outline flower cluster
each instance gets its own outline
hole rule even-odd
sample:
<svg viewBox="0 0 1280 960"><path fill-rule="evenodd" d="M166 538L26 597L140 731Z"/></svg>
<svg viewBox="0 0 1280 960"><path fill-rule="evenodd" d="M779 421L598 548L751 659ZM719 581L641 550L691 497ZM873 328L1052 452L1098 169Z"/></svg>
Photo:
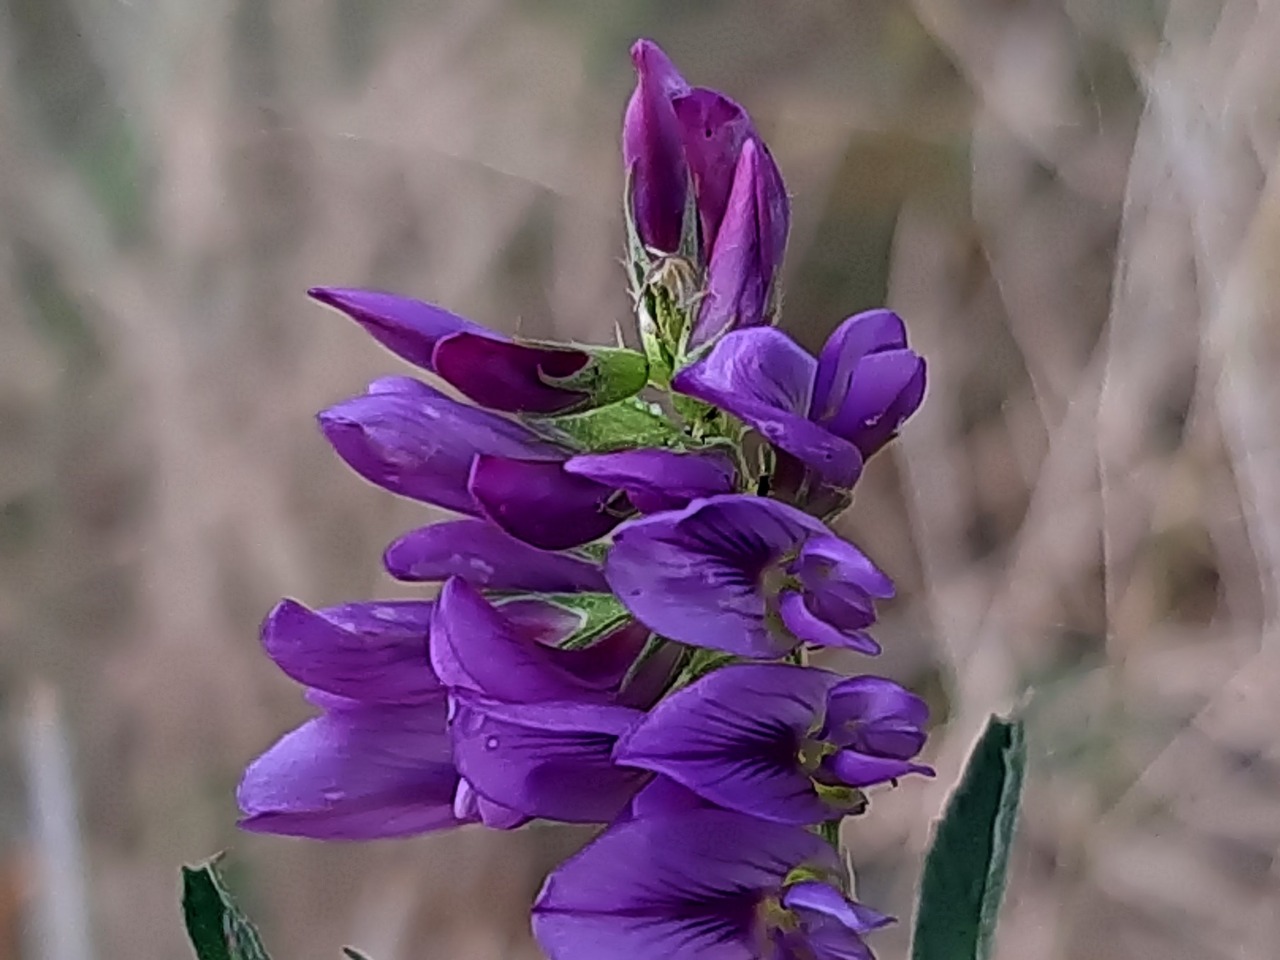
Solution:
<svg viewBox="0 0 1280 960"><path fill-rule="evenodd" d="M318 415L323 434L347 465L377 486L459 515L402 535L386 549L385 567L399 581L443 583L436 598L366 602L315 610L286 599L267 616L261 638L269 656L304 688L320 714L280 740L248 768L238 794L245 829L329 840L413 835L471 823L509 830L536 818L606 826L597 839L551 874L533 909L534 932L552 960L739 958L869 958L863 935L889 919L855 902L833 841L840 819L866 809L866 789L918 772L928 710L921 700L887 678L840 675L806 664L809 649L832 646L874 655L875 602L894 594L890 579L827 524L848 502L865 460L883 447L922 400L925 368L895 314L879 309L846 319L815 358L774 327L790 207L778 169L743 108L721 93L689 86L655 44L641 40L632 51L639 80L623 121L630 279L645 350L533 342L505 337L436 306L377 291L319 288L311 295L354 319L383 345L453 388L449 394L412 377L388 377Z"/></svg>

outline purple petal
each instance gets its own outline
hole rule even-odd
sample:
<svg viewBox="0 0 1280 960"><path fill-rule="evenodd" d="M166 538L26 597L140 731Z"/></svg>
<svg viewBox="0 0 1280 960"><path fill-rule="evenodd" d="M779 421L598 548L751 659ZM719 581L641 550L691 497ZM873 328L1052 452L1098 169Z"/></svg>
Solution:
<svg viewBox="0 0 1280 960"><path fill-rule="evenodd" d="M672 97L688 92L688 85L662 50L652 41L641 39L631 47L631 57L637 73L637 86L627 106L624 118L622 144L624 167L630 174L632 195L630 199L637 231L645 246L667 253L674 253L679 246L686 203L688 176L681 139L681 131L672 102Z"/></svg>
<svg viewBox="0 0 1280 960"><path fill-rule="evenodd" d="M859 365L838 411L828 424L832 432L848 439L858 446L864 457L869 457L886 445L897 433L900 427L922 402L925 382L925 365L923 359L910 350L895 350L867 356Z"/></svg>
<svg viewBox="0 0 1280 960"><path fill-rule="evenodd" d="M726 810L702 809L659 817L634 819L607 830L585 849L568 859L548 877L534 907L534 926L540 942L550 948L542 933L553 931L555 915L613 914L616 923L622 913L658 922L675 918L685 909L687 916L703 915L711 919L730 902L748 902L753 907L761 891L777 891L786 875L801 864L820 869L836 868L836 851L804 828L769 822ZM632 952L597 951L590 956L633 956ZM752 918L740 918L745 926Z"/></svg>
<svg viewBox="0 0 1280 960"><path fill-rule="evenodd" d="M544 550L563 550L587 543L609 533L624 517L614 506L616 490L592 480L568 473L562 463L479 455L472 464L468 488L486 517L511 536Z"/></svg>
<svg viewBox="0 0 1280 960"><path fill-rule="evenodd" d="M766 279L766 302L769 296L769 290L776 281L782 267L790 223L790 203L782 176L771 153L763 141L756 141L760 155L759 159L760 173L755 182L757 192L756 203L759 220L759 254L762 274ZM773 318L765 317L770 323Z"/></svg>
<svg viewBox="0 0 1280 960"><path fill-rule="evenodd" d="M802 824L821 822L832 817L832 808L820 799L797 757L803 736L813 727L830 690L840 677L822 670L776 664L727 666L710 674L662 701L618 743L614 757L620 764L636 766L665 775L719 806L778 822Z"/></svg>
<svg viewBox="0 0 1280 960"><path fill-rule="evenodd" d="M729 201L735 170L743 143L755 133L748 114L740 105L721 93L703 88L696 88L674 98L674 108L682 132L685 154L694 185L701 222L703 250L713 249Z"/></svg>
<svg viewBox="0 0 1280 960"><path fill-rule="evenodd" d="M311 297L346 314L357 322L380 343L404 359L428 370L432 370L432 354L437 342L448 335L463 331L470 331L494 339L500 335L438 306L380 291L359 289L315 287L308 291Z"/></svg>
<svg viewBox="0 0 1280 960"><path fill-rule="evenodd" d="M515 829L529 822L530 818L516 811L496 803L476 793L473 786L464 778L460 778L454 800L455 817L461 821L469 823L477 821L492 829Z"/></svg>
<svg viewBox="0 0 1280 960"><path fill-rule="evenodd" d="M865 934L893 923L893 918L849 899L836 887L820 881L802 881L788 886L783 894L782 905L787 909L828 916L850 931L860 934Z"/></svg>
<svg viewBox="0 0 1280 960"><path fill-rule="evenodd" d="M456 826L452 802L457 780L445 728L445 703L437 702L409 707L372 707L331 713L309 721L284 737L248 767L236 796L244 818L240 824L246 830L323 839L369 839L410 835Z"/></svg>
<svg viewBox="0 0 1280 960"><path fill-rule="evenodd" d="M770 327L737 330L722 337L705 357L675 375L672 386L680 392L718 407L739 418L773 445L798 458L835 485L852 486L861 470L862 459L857 447L806 417L815 363L814 359L782 332Z"/></svg>
<svg viewBox="0 0 1280 960"><path fill-rule="evenodd" d="M663 776L657 776L632 799L629 814L631 818L667 816L692 810L714 808L714 805L674 780Z"/></svg>
<svg viewBox="0 0 1280 960"><path fill-rule="evenodd" d="M924 701L891 680L873 676L861 676L846 679L832 689L828 697L825 726L821 737L844 747L853 747L864 753L905 760L916 755L923 748L926 738L924 728L928 721L928 708Z"/></svg>
<svg viewBox="0 0 1280 960"><path fill-rule="evenodd" d="M729 495L696 501L682 510L656 514L629 522L616 531L613 546L605 562L606 579L618 597L642 623L669 639L747 656L773 658L783 654L794 645L790 639L773 634L766 621L766 603L759 580L768 565L813 532L826 532L821 522L777 501L754 497Z"/></svg>
<svg viewBox="0 0 1280 960"><path fill-rule="evenodd" d="M574 668L583 662L582 651L563 651L542 645L492 605L463 580L456 578L447 581L438 597L432 621L430 660L442 682L452 690L469 690L491 698L517 703L577 698L594 689Z"/></svg>
<svg viewBox="0 0 1280 960"><path fill-rule="evenodd" d="M403 377L393 381L379 381L374 392L346 400L318 414L321 429L340 456L362 477L395 493L464 513L474 513L476 508L466 486L473 458L479 453L539 460L563 458L562 450L515 423L448 398Z"/></svg>
<svg viewBox="0 0 1280 960"><path fill-rule="evenodd" d="M578 372L590 361L590 356L582 350L550 348L495 339L482 334L463 332L446 337L438 343L433 354L434 370L445 380L474 402L490 409L511 412L546 414L561 413L580 405L589 397L587 393L554 386L547 380L569 377Z"/></svg>
<svg viewBox="0 0 1280 960"><path fill-rule="evenodd" d="M878 655L881 650L881 646L868 635L860 630L835 625L816 614L812 608L810 599L795 590L782 591L779 600L779 614L788 631L797 639L817 646L846 648L869 655Z"/></svg>
<svg viewBox="0 0 1280 960"><path fill-rule="evenodd" d="M261 635L265 650L284 672L303 685L361 702L389 704L408 703L443 696L444 690L432 670L428 656L428 631L433 604L428 601L393 601L356 603L314 611L292 600L282 600L265 619Z"/></svg>
<svg viewBox="0 0 1280 960"><path fill-rule="evenodd" d="M852 787L865 787L887 782L915 772L932 778L934 771L929 766L889 757L878 757L860 753L851 749L845 749L824 759L821 771L844 785Z"/></svg>
<svg viewBox="0 0 1280 960"><path fill-rule="evenodd" d="M747 140L742 146L724 216L714 245L711 249L704 295L687 345L690 352L696 351L731 329L755 326L763 323L769 286L772 280L772 265L767 274L761 259L760 218L757 206L758 180L761 174L755 141Z"/></svg>
<svg viewBox="0 0 1280 960"><path fill-rule="evenodd" d="M906 348L907 334L902 319L895 313L886 309L875 309L852 316L843 321L828 338L819 356L814 384L813 402L809 412L813 419L822 422L830 420L837 414L859 363L868 355L887 350Z"/></svg>
<svg viewBox="0 0 1280 960"><path fill-rule="evenodd" d="M681 508L694 499L733 492L736 472L732 459L721 453L686 453L661 449L635 449L602 454L587 454L573 457L564 465L567 472L625 492L633 505L643 513Z"/></svg>
<svg viewBox="0 0 1280 960"><path fill-rule="evenodd" d="M607 822L624 810L648 776L645 772L624 769L612 763L611 752L618 734L643 715L628 708L571 701L512 706L464 695L456 703L451 727L457 768L481 795L526 815L578 823Z"/></svg>
<svg viewBox="0 0 1280 960"><path fill-rule="evenodd" d="M882 571L859 549L841 538L828 534L808 539L802 548L794 570L808 590L817 591L827 585L848 585L872 598L885 599L895 596L893 581Z"/></svg>
<svg viewBox="0 0 1280 960"><path fill-rule="evenodd" d="M389 546L384 555L385 568L396 578L411 582L444 580L452 576L460 576L476 586L497 590L525 590L537 592L606 591L607 587L600 564L573 555L540 550L512 537L489 522L481 519L463 519L434 524L407 533Z"/></svg>

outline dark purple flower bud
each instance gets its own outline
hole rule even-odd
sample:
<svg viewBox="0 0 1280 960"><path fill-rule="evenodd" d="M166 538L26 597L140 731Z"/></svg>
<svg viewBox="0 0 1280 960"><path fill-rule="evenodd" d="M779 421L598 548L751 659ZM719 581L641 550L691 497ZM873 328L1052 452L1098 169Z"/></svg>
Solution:
<svg viewBox="0 0 1280 960"><path fill-rule="evenodd" d="M605 576L619 599L643 623L666 638L748 657L772 659L784 655L802 642L851 648L872 655L880 648L864 631L875 619L873 600L893 596L893 583L856 548L833 535L820 521L790 506L766 498L726 495L695 501L683 510L660 513L630 521L615 531L614 544L605 560Z"/></svg>
<svg viewBox="0 0 1280 960"><path fill-rule="evenodd" d="M859 960L869 956L861 935L891 920L846 899L835 886L814 878L837 873L835 851L802 827L767 822L725 810L695 809L677 813L642 817L616 824L550 874L533 907L534 934L550 960L650 960L656 956L671 960L797 960Z"/></svg>
<svg viewBox="0 0 1280 960"><path fill-rule="evenodd" d="M439 341L433 353L433 369L445 380L477 404L499 411L548 415L557 415L605 405L632 396L645 386L649 371L643 355L623 348L579 347L513 342L478 333L464 332L448 336Z"/></svg>
<svg viewBox="0 0 1280 960"><path fill-rule="evenodd" d="M516 457L528 460L565 460L566 450L541 438L527 428L495 414L483 411L452 399L415 380L400 377L375 381L364 395L341 402L318 414L321 429L340 456L362 477L393 492L459 512L474 514L481 512L467 489L473 461L477 455Z"/></svg>
<svg viewBox="0 0 1280 960"><path fill-rule="evenodd" d="M545 592L608 591L600 563L574 554L544 551L516 539L484 519L462 519L432 524L407 533L392 543L383 555L386 568L397 579L413 582L442 581L457 575L477 587L506 591L515 590Z"/></svg>
<svg viewBox="0 0 1280 960"><path fill-rule="evenodd" d="M629 200L632 218L641 241L649 248L666 253L674 253L680 245L689 175L683 152L682 134L673 103L674 97L688 92L688 85L662 50L652 41L641 39L632 46L631 56L637 75L637 85L625 111L622 144L624 166L629 177L631 194Z"/></svg>
<svg viewBox="0 0 1280 960"><path fill-rule="evenodd" d="M432 355L438 341L451 334L466 331L493 338L501 336L438 306L380 291L359 289L316 287L308 291L311 297L344 313L356 321L379 342L404 359L427 370L432 370Z"/></svg>
<svg viewBox="0 0 1280 960"><path fill-rule="evenodd" d="M246 830L325 839L366 839L411 835L458 825L452 806L458 781L445 724L445 692L428 661L427 638L433 604L423 601L360 602L313 612L287 599L277 606L263 624L262 641L268 653L286 673L307 687L308 698L323 707L324 713L285 736L248 767L236 796L244 817L240 824Z"/></svg>
<svg viewBox="0 0 1280 960"><path fill-rule="evenodd" d="M691 354L730 330L771 323L776 309L775 287L789 228L789 204L774 162L761 142L750 138L742 145L724 217L711 250L704 295L686 347Z"/></svg>
<svg viewBox="0 0 1280 960"><path fill-rule="evenodd" d="M564 463L485 456L477 456L474 461L467 488L485 517L511 536L544 550L564 550L590 542L608 533L631 512L630 504L611 487L568 472Z"/></svg>
<svg viewBox="0 0 1280 960"><path fill-rule="evenodd" d="M767 820L798 824L816 824L856 811L863 801L857 790L914 773L932 775L932 769L910 761L923 745L927 709L922 701L891 681L873 676L845 680L829 671L779 664L750 664L725 666L666 698L619 740L613 756L619 764L643 768L673 780L710 803Z"/></svg>

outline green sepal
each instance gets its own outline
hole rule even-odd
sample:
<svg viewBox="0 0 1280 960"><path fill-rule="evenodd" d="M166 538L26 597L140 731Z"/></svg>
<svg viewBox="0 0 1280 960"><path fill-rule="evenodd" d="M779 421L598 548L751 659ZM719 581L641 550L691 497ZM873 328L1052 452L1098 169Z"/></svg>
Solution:
<svg viewBox="0 0 1280 960"><path fill-rule="evenodd" d="M198 960L269 960L269 956L255 927L236 903L217 868L221 854L195 865L182 867L182 907L187 934Z"/></svg>
<svg viewBox="0 0 1280 960"><path fill-rule="evenodd" d="M644 355L628 348L573 344L559 344L536 342L536 346L552 349L563 348L587 354L590 359L580 370L566 377L552 377L542 374L539 379L550 386L572 392L584 393L586 397L581 404L574 408L574 413L590 408L599 408L633 396L645 387L649 379L649 363Z"/></svg>
<svg viewBox="0 0 1280 960"><path fill-rule="evenodd" d="M630 613L614 595L609 593L509 594L498 600L498 606L518 600L535 599L550 603L577 616L580 624L576 629L556 644L563 649L582 649L622 627L631 619Z"/></svg>
<svg viewBox="0 0 1280 960"><path fill-rule="evenodd" d="M553 439L563 439L588 452L601 453L641 447L679 447L688 440L676 424L664 415L658 405L646 402L637 397L630 397L609 405L585 412L548 418L525 418L532 428Z"/></svg>

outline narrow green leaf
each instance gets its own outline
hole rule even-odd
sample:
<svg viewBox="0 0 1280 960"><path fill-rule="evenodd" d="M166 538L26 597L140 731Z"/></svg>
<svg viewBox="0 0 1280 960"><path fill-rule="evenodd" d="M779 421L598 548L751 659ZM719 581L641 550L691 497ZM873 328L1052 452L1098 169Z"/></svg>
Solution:
<svg viewBox="0 0 1280 960"><path fill-rule="evenodd" d="M183 889L182 905L187 932L198 960L270 960L258 931L236 904L217 869L215 857L200 864L182 867Z"/></svg>
<svg viewBox="0 0 1280 960"><path fill-rule="evenodd" d="M1009 855L1017 817L1025 764L1025 747L1022 721L992 717L970 756L960 783L948 803L926 859L916 913L912 960L988 960L992 953L999 909L1004 891Z"/></svg>

